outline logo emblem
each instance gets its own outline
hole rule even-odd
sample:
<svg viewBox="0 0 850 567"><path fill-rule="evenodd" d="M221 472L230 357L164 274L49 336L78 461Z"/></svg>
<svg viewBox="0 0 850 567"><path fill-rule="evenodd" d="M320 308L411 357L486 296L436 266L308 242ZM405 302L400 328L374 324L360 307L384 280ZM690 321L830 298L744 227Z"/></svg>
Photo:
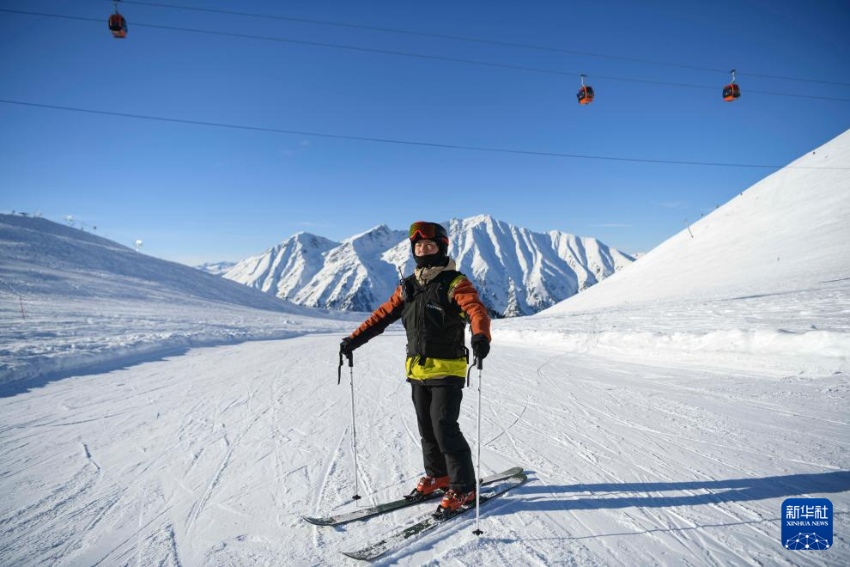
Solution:
<svg viewBox="0 0 850 567"><path fill-rule="evenodd" d="M807 551L812 550L827 550L833 545L833 507L830 500L823 498L789 498L782 503L781 512L782 522L781 534L783 546L789 550Z"/></svg>

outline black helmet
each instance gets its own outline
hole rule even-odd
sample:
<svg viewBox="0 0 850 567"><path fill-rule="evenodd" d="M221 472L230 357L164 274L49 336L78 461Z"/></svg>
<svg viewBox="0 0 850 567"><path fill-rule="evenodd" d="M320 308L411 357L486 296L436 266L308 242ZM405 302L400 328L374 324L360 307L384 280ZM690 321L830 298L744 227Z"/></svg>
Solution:
<svg viewBox="0 0 850 567"><path fill-rule="evenodd" d="M446 265L448 261L448 249L449 241L447 232L442 225L435 223L423 221L416 221L410 225L409 234L409 238L411 245L411 252L414 252L415 243L421 240L433 240L437 245L439 250L437 254L421 257L415 257L417 266L439 266Z"/></svg>

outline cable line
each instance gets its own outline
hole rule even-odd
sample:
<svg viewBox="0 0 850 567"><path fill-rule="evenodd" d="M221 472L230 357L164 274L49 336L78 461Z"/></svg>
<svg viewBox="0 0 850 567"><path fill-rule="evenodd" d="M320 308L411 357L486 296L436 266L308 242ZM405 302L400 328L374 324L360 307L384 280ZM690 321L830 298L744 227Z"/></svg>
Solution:
<svg viewBox="0 0 850 567"><path fill-rule="evenodd" d="M684 161L634 158L542 151L523 150L502 148L443 143L350 135L233 124L197 120L163 117L148 115L37 103L6 99L0 99L0 103L6 104L107 116L228 129L284 134L355 141L449 149L545 157L584 159L652 164L772 169L779 169L790 166L759 164L743 164L716 162ZM850 168L818 167L792 167L796 169L850 170Z"/></svg>
<svg viewBox="0 0 850 567"><path fill-rule="evenodd" d="M370 53L374 53L481 66L562 76L576 77L582 73L572 71L560 71L476 60L430 55L329 43L236 33L143 23L134 22L132 26L172 31L269 41ZM594 78L618 81L712 90L717 88L710 86L631 78L594 75ZM102 24L102 20L94 18L8 9L0 8L0 12L92 22ZM780 93L747 89L747 93L761 94L799 98L850 102L850 98L831 97L808 94Z"/></svg>
<svg viewBox="0 0 850 567"><path fill-rule="evenodd" d="M398 29L341 22L257 13L160 3L129 0L122 0L124 4L133 4L152 7L212 13L313 24L415 36L462 41L481 44L524 49L608 59L718 73L727 74L729 69L723 70L705 67L622 56L612 55L532 44L499 41L473 37ZM754 73L745 71L746 75L755 77L850 87L850 83L808 79Z"/></svg>

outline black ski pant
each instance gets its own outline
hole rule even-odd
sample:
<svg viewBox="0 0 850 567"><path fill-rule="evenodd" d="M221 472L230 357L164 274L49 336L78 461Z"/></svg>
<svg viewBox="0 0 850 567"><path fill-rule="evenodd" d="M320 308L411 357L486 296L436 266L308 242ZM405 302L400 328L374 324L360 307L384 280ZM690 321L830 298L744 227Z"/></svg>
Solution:
<svg viewBox="0 0 850 567"><path fill-rule="evenodd" d="M416 412L426 475L433 477L449 476L451 489L466 492L474 490L477 484L469 445L460 430L458 421L463 393L462 386L440 385L429 386L412 383L412 399Z"/></svg>

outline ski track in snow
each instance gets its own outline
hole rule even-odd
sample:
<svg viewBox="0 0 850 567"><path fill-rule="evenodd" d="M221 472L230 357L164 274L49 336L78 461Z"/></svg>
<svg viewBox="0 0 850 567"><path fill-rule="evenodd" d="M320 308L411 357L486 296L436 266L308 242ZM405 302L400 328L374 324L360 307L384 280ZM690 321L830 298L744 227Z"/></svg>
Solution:
<svg viewBox="0 0 850 567"><path fill-rule="evenodd" d="M108 565L278 565L281 556L294 565L345 564L337 551L359 546L430 511L430 503L337 528L313 527L300 520L302 514L329 513L400 496L423 471L415 418L403 372L404 337L393 330L357 351L354 370L360 501L354 503L349 372L337 386L336 340L319 336L193 350L184 355L98 375L68 378L0 401L0 448L5 456L0 488L8 497L0 506L0 562L6 564ZM482 474L519 464L525 466L531 482L481 511L482 537L473 535L474 516L451 522L416 543L379 561L378 565L599 565L624 564L715 565L754 563L777 565L843 565L847 559L847 515L835 514L836 544L829 554L788 554L779 543L780 502L788 496L824 495L840 510L850 506L850 439L847 434L849 390L845 375L776 377L621 362L547 348L498 344L482 372ZM475 450L478 376L474 370L472 387L466 390L460 426Z"/></svg>

